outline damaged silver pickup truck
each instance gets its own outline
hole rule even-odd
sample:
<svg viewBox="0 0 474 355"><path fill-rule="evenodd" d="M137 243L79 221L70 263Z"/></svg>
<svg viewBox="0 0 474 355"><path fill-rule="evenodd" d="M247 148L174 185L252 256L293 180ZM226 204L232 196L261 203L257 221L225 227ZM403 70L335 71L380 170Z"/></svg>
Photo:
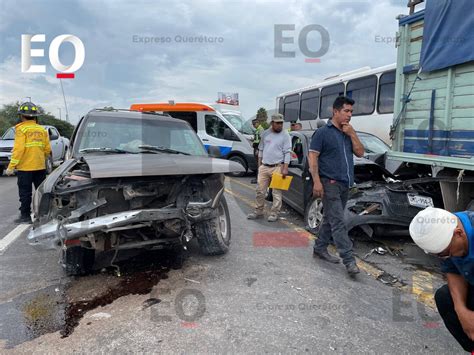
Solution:
<svg viewBox="0 0 474 355"><path fill-rule="evenodd" d="M111 111L93 110L81 119L73 135L70 158L50 175L35 193L33 201L34 220L33 227L28 236L29 244L36 248L59 249L63 266L69 275L85 274L91 270L98 255L103 252L113 255L110 265L115 261L118 251L159 248L183 248L195 236L202 252L208 255L222 254L228 252L231 236L230 216L224 194L224 173L241 171L239 164L210 157L196 134L187 122L158 114L115 110Z"/></svg>

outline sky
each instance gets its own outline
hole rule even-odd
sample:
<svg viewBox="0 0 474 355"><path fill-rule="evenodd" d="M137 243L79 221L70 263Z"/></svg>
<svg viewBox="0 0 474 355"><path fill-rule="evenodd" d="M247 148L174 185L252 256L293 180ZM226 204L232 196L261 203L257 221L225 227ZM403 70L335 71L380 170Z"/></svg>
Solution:
<svg viewBox="0 0 474 355"><path fill-rule="evenodd" d="M407 0L373 0L234 1L98 1L87 0L57 1L27 1L1 0L0 5L0 105L24 100L28 97L54 115L65 120L65 106L57 73L49 62L48 49L54 37L64 34L73 34L83 42L85 49L85 60L73 79L62 79L70 120L73 124L91 109L112 106L116 108L129 108L132 103L176 101L216 102L218 92L235 92L239 94L240 108L245 118L253 117L260 106L274 110L276 96L283 92L314 84L328 76L367 66L376 67L396 62L394 39L398 27L397 14L408 14ZM45 57L32 57L31 65L46 65L46 73L21 73L21 38L21 34L46 34L45 43L32 43L31 49L44 49ZM307 62L308 57L300 47L298 38L306 26L317 25L320 30L309 31L305 43L309 50L316 52L322 48L321 32L327 34L328 51L320 53L319 62ZM75 59L74 45L66 42L59 48L59 60L69 66ZM284 52L294 52L294 57L283 57L274 54L279 45L277 40L282 25L295 30L283 30L280 35L293 43L279 44Z"/></svg>

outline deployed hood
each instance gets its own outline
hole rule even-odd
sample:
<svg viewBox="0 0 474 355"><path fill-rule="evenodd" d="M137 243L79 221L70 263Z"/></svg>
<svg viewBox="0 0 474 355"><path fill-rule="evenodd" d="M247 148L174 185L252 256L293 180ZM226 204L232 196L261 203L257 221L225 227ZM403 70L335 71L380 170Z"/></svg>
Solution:
<svg viewBox="0 0 474 355"><path fill-rule="evenodd" d="M157 153L159 154L129 154L105 155L103 154L83 156L84 161L88 164L92 178L132 177L141 176L157 176L178 175L201 174L219 173L240 172L245 170L240 164L226 160L208 157L165 154Z"/></svg>

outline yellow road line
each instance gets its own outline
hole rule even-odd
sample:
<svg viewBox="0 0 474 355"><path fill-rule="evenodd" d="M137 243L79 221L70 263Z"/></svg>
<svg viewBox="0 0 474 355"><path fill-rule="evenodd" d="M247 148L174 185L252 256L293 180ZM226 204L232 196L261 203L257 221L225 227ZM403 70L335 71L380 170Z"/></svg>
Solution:
<svg viewBox="0 0 474 355"><path fill-rule="evenodd" d="M415 272L412 278L412 287L406 286L394 286L405 292L416 296L417 300L427 306L433 309L437 308L435 306L432 282L432 275L425 271L415 271ZM358 267L371 276L376 279L382 275L384 271L356 257ZM291 229L304 235L310 240L314 240L315 236L304 229L287 220L279 219L279 222ZM255 201L248 198L236 192L226 188L225 191L232 196L248 205L250 208L254 208ZM227 177L230 181L253 191L255 191L254 187L241 182L235 179ZM332 253L338 252L332 244L329 248Z"/></svg>

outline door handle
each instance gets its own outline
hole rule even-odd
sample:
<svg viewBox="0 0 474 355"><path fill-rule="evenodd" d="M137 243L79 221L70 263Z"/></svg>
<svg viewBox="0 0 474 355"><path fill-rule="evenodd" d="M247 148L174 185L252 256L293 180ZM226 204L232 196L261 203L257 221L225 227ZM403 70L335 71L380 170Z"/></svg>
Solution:
<svg viewBox="0 0 474 355"><path fill-rule="evenodd" d="M206 141L206 142L210 140L206 139L202 139L202 141Z"/></svg>

